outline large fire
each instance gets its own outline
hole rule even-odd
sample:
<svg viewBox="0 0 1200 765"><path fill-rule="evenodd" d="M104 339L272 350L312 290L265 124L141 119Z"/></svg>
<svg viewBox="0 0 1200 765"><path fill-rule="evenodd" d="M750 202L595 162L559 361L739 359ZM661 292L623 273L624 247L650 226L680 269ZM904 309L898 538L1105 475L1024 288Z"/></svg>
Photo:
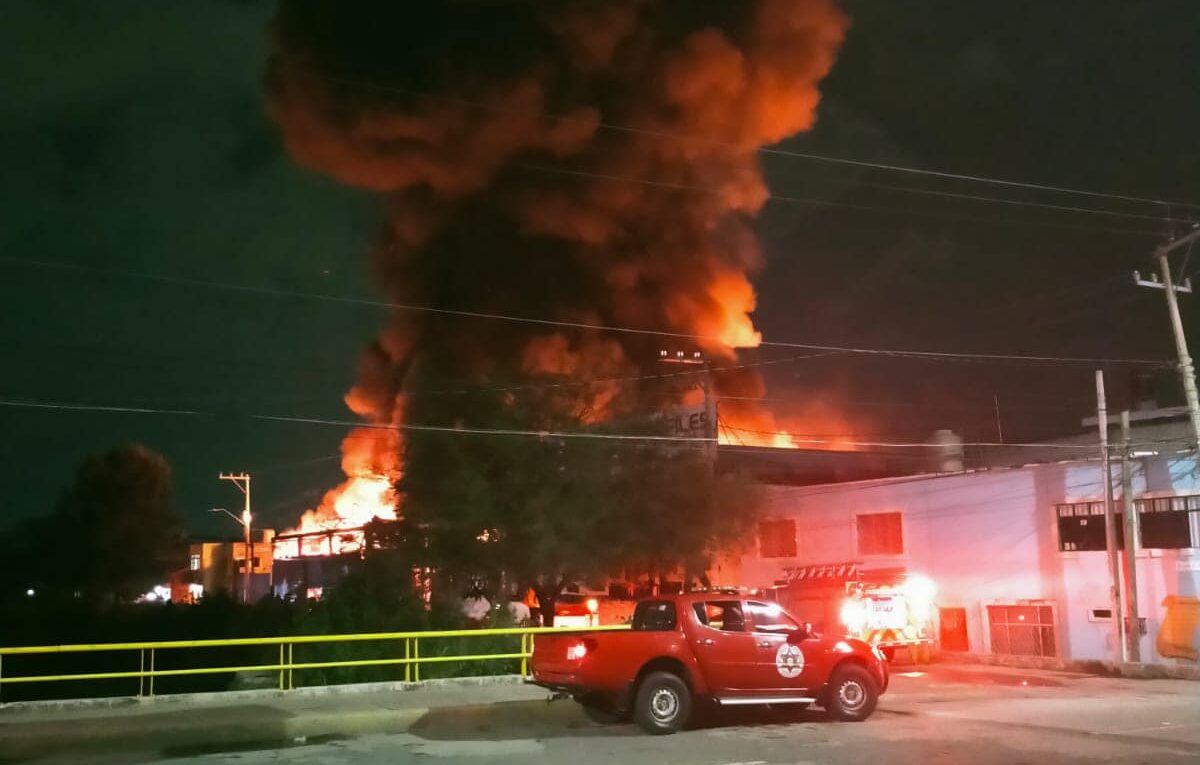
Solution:
<svg viewBox="0 0 1200 765"><path fill-rule="evenodd" d="M859 441L853 434L854 426L834 412L821 411L821 407L811 407L808 413L786 417L786 425L781 425L774 414L765 410L721 409L718 431L718 440L720 444L728 445L837 451L856 451L860 449Z"/></svg>
<svg viewBox="0 0 1200 765"><path fill-rule="evenodd" d="M275 557L282 559L313 555L327 555L355 552L361 549L364 542L362 527L374 519L391 520L397 518L397 500L395 484L399 477L399 434L397 430L365 427L354 430L342 443L342 469L348 477L344 482L326 493L317 507L304 513L297 526L282 533L283 538L276 543Z"/></svg>
<svg viewBox="0 0 1200 765"><path fill-rule="evenodd" d="M412 422L490 427L440 400L404 397L405 386L419 377L484 388L498 379L565 380L561 395L585 424L646 414L637 385L578 385L586 381L638 377L652 361L660 337L593 330L595 326L637 328L690 338L715 368L710 388L719 401L724 442L771 446L831 448L845 427L805 411L777 419L760 404L766 388L756 369L737 368L737 349L759 345L752 278L764 265L752 222L770 196L759 163L761 149L813 127L821 82L830 69L849 22L833 0L463 0L453 2L355 4L339 0L282 0L272 28L273 46L266 76L268 106L293 160L340 182L381 193L387 218L372 257L373 274L389 300L405 304L538 319L545 324L472 319L438 313L397 312L364 355L349 407L371 427L393 427L403 421L397 402L406 400ZM298 532L356 528L372 518L397 515L394 486L402 465L398 433L370 429L347 439L344 450L347 479L301 520ZM333 534L315 538L314 551L334 550Z"/></svg>

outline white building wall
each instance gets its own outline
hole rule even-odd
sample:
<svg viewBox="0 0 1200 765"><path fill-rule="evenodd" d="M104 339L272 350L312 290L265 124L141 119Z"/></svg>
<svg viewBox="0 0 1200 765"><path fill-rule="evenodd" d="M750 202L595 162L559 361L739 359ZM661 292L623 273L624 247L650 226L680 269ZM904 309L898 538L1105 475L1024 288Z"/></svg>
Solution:
<svg viewBox="0 0 1200 765"><path fill-rule="evenodd" d="M1059 552L1055 504L1104 498L1099 462L1070 462L938 476L923 476L808 487L767 487L763 515L777 518L790 517L796 521L797 555L793 558L760 558L756 547L722 578L759 587L783 578L787 567L854 561L865 567L901 567L930 576L938 585L938 606L966 608L970 651L989 652L986 604L1030 600L1045 600L1054 606L1059 656L1071 659L1111 659L1114 655L1111 623L1088 620L1091 608L1109 608L1107 557L1104 552ZM1148 636L1142 641L1144 659L1157 660L1153 639L1162 615L1162 600L1168 594L1196 595L1200 588L1200 572L1186 571L1179 561L1200 560L1200 551L1143 551L1138 564L1141 615L1149 620ZM858 553L855 516L860 513L898 511L903 515L904 555L866 558ZM1191 493L1199 491L1194 459L1136 465L1133 495Z"/></svg>

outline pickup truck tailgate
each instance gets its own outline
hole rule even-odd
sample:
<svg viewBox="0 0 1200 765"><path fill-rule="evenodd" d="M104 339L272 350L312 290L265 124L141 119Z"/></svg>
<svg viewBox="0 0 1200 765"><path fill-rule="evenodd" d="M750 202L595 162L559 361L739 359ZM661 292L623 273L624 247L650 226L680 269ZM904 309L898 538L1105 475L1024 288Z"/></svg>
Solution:
<svg viewBox="0 0 1200 765"><path fill-rule="evenodd" d="M547 687L570 692L585 690L618 692L627 690L642 666L651 659L663 656L681 656L686 645L680 631L622 631L579 632L559 634L540 634L535 637L531 668L534 682Z"/></svg>
<svg viewBox="0 0 1200 765"><path fill-rule="evenodd" d="M565 634L540 634L535 637L531 665L532 671L536 679L546 678L565 679L576 675L580 667L580 660L568 658L568 648L584 643L585 633L567 633Z"/></svg>

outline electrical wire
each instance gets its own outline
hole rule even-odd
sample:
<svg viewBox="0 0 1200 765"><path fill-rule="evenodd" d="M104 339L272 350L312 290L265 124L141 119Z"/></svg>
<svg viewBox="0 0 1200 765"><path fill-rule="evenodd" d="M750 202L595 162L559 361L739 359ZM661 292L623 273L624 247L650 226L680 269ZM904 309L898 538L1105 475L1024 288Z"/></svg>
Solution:
<svg viewBox="0 0 1200 765"><path fill-rule="evenodd" d="M249 413L235 413L247 419L272 422L329 426L368 430L437 433L456 435L502 436L532 437L542 439L589 439L607 441L624 441L703 444L717 442L718 438L703 436L673 436L650 434L631 434L453 426L421 425L398 423L369 423L331 418ZM0 407L83 412L215 417L229 415L216 412L186 409L163 409L148 407L77 404L61 402L19 400L0 398ZM792 438L793 443L801 444L888 448L925 448L946 446L935 442L850 441L842 439L820 439ZM1045 442L962 442L961 446L1006 448L1027 447L1070 449L1079 450L1082 445ZM764 434L791 437L786 431L760 431Z"/></svg>
<svg viewBox="0 0 1200 765"><path fill-rule="evenodd" d="M889 214L897 214L966 222L1024 226L1036 226L1160 238L1162 233L1156 231L1063 223L1057 222L956 214L904 207L893 207L845 202L822 198L793 196L771 193L767 198L768 202L783 203L855 210ZM720 188L595 172L582 170L523 163L515 163L514 167L532 171L569 176L584 177L613 182L622 182L719 196L723 193Z"/></svg>
<svg viewBox="0 0 1200 765"><path fill-rule="evenodd" d="M488 312L443 308L259 286L228 283L150 273L121 271L90 266L0 256L0 263L12 265L96 274L182 286L225 290L263 296L318 300L364 307L458 316L466 318L507 321L517 323L658 337L667 337L725 345L725 340L715 336L604 324L535 318ZM1158 367L1173 367L1175 363L1167 360L971 353L841 346L783 341L761 340L759 346L860 355L938 360L962 359L969 360L1075 364L1144 365Z"/></svg>
<svg viewBox="0 0 1200 765"><path fill-rule="evenodd" d="M944 180L964 181L1061 194L1071 194L1100 199L1200 210L1200 204L1088 190L1048 184L1043 184L976 175L918 168L893 164L795 151L774 147L748 146L705 137L682 134L660 130L585 119L539 111L513 109L463 98L438 94L365 80L317 74L313 75L330 82L383 92L388 92L461 105L492 112L515 114L534 114L554 121L592 126L602 130L647 136L681 142L701 143L721 148L742 151L752 150L760 154L936 178Z"/></svg>

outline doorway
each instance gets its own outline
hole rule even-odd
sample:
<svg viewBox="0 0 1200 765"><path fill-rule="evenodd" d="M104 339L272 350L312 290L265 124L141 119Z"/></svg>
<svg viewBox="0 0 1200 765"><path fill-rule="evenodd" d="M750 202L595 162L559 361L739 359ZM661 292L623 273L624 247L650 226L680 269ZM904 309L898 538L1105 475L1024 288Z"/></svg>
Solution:
<svg viewBox="0 0 1200 765"><path fill-rule="evenodd" d="M949 651L966 652L969 647L967 629L966 608L952 607L950 608L939 608L939 639L941 651Z"/></svg>

